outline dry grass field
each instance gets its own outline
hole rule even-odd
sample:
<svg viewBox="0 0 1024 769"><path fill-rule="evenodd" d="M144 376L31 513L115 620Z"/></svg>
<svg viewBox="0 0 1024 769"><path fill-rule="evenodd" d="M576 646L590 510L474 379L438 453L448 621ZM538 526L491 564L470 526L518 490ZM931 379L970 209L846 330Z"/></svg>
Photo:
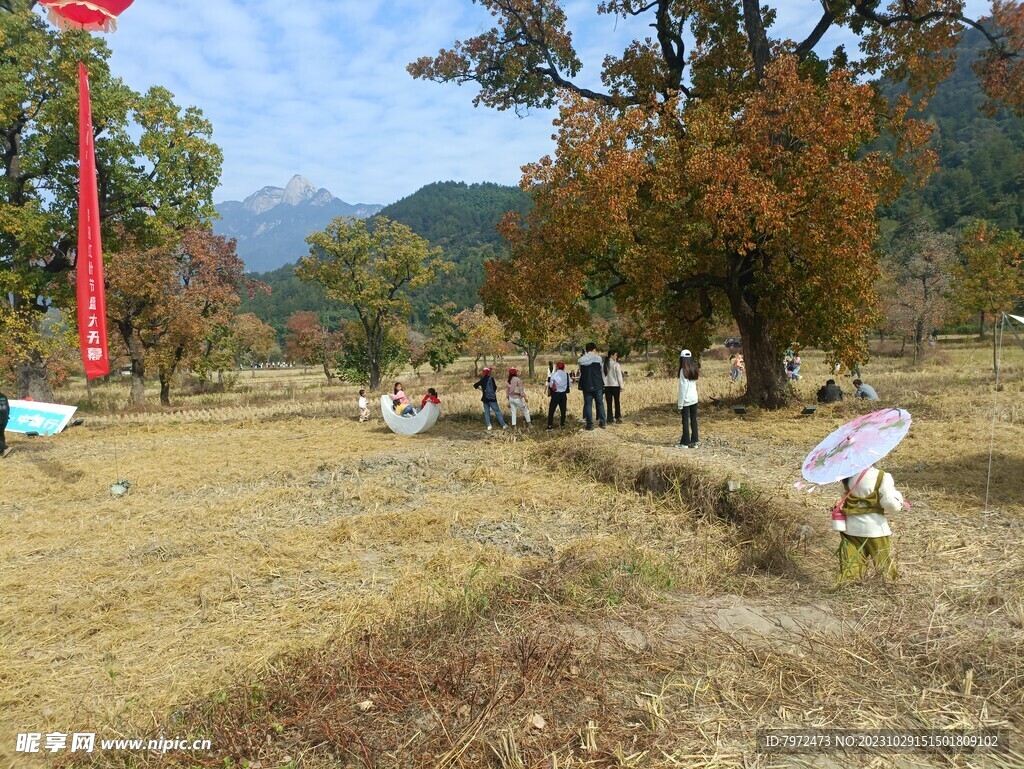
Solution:
<svg viewBox="0 0 1024 769"><path fill-rule="evenodd" d="M244 373L231 393L172 395L173 408L122 412L127 385L96 387L84 424L52 439L8 436L15 449L0 471L0 766L43 766L45 760L14 751L17 732L96 732L99 737L210 738L207 752L98 751L54 756L57 765L273 767L543 767L1024 766L1024 352L1008 349L1001 392L994 393L986 348L949 346L912 368L907 359L877 355L862 371L886 404L903 406L915 417L910 435L884 463L913 507L892 520L902 579L837 588L829 516L835 487L810 495L793 489L803 457L827 432L872 406L848 400L805 418L790 410L733 415L725 360L707 360L701 377L701 447L676 450L679 431L673 378L646 378L643 360L628 363L623 424L585 434L574 421L567 430L486 432L469 375L404 376L410 397L438 385L445 414L433 432L408 439L391 434L380 420L356 422L355 390L294 369ZM1019 753L999 757L918 753L770 754L754 750L757 728L782 728L1009 729ZM798 400L808 403L828 374L819 353L806 355ZM121 477L133 483L126 497L113 498L107 488ZM66 403L85 399L80 384L59 394ZM531 402L546 409L541 386L534 385ZM984 510L991 443L989 510Z"/></svg>

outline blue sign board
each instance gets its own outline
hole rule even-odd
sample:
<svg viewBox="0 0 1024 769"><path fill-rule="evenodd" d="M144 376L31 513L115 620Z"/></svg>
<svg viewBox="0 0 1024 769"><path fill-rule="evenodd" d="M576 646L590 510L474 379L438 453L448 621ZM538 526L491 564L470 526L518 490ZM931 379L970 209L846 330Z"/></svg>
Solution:
<svg viewBox="0 0 1024 769"><path fill-rule="evenodd" d="M34 432L43 435L53 435L63 430L67 425L78 408L64 405L20 400L10 400L10 415L8 424L6 429L11 432L22 433Z"/></svg>

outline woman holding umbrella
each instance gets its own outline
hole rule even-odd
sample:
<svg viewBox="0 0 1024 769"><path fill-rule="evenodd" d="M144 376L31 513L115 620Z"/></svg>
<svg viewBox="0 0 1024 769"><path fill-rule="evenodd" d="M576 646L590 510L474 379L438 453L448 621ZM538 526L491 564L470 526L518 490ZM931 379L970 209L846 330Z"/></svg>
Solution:
<svg viewBox="0 0 1024 769"><path fill-rule="evenodd" d="M803 477L816 485L842 481L846 494L833 510L833 528L840 533L839 551L839 583L862 578L867 572L870 561L884 578L894 579L898 576L891 550L891 533L886 514L894 513L907 506L891 475L876 468L874 463L889 453L909 431L911 420L909 413L899 408L890 408L863 415L833 432L808 455L803 466Z"/></svg>

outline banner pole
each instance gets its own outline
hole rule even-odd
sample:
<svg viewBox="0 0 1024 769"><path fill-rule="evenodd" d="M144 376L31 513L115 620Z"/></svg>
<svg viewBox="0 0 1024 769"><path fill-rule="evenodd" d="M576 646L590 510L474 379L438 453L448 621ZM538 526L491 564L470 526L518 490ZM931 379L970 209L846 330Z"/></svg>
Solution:
<svg viewBox="0 0 1024 769"><path fill-rule="evenodd" d="M100 231L96 165L88 74L84 64L78 61L79 85L79 225L76 275L77 315L81 353L87 381L109 374L109 358L103 262Z"/></svg>

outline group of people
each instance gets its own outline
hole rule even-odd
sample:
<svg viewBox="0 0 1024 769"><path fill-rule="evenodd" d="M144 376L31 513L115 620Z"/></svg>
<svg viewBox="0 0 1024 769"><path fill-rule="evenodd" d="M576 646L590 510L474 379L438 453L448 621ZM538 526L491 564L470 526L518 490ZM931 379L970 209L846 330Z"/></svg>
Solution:
<svg viewBox="0 0 1024 769"><path fill-rule="evenodd" d="M568 396L574 384L583 392L583 419L587 430L595 429L595 414L598 428L606 428L610 420L621 424L621 393L624 386L624 375L618 360L618 353L612 349L603 357L598 353L596 343L587 343L583 356L578 359L579 375L574 377L567 372L564 362L550 363L545 390L549 398L547 429L554 430L554 416L559 412L559 426L564 428L568 409ZM486 429L492 431L491 415L495 416L503 429L507 428L497 397L497 387L490 368L485 368L480 379L473 386L481 392ZM518 412L522 412L527 428L532 424L526 391L517 369L513 368L508 371L506 394L510 409L512 427L516 426Z"/></svg>
<svg viewBox="0 0 1024 769"><path fill-rule="evenodd" d="M817 401L824 404L840 402L844 400L844 391L839 387L834 379L830 379L817 391ZM854 392L854 397L871 401L878 401L879 397L875 389L858 378L853 380Z"/></svg>

